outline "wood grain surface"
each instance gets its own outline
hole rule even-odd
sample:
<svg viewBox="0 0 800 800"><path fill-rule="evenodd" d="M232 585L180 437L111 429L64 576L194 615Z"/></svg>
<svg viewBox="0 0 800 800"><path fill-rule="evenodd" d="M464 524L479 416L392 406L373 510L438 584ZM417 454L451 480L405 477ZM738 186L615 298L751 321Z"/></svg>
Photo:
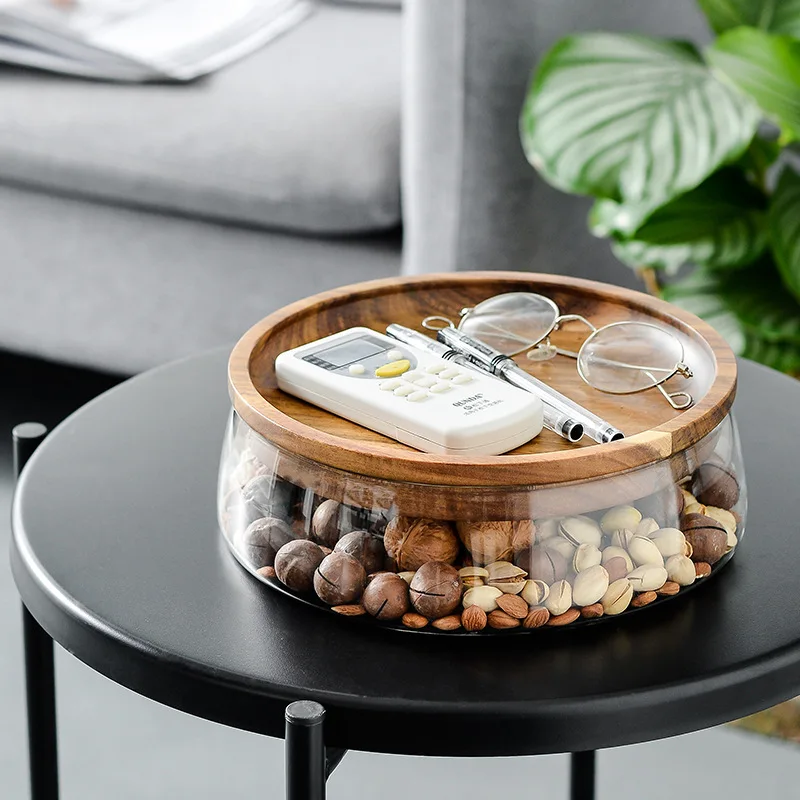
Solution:
<svg viewBox="0 0 800 800"><path fill-rule="evenodd" d="M397 482L455 488L454 500L440 499L441 507L464 501L464 487L484 487L487 496L477 502L484 510L498 503L498 491L509 502L509 487L568 487L578 482L615 475L669 459L659 484L680 478L698 453L682 453L710 433L729 412L736 388L736 361L731 349L711 327L693 315L648 295L591 281L532 273L476 272L387 279L348 286L304 299L272 314L251 328L236 345L229 360L229 388L235 412L257 433L286 452L282 461L288 471L302 472L306 483L317 482L325 495L343 497L348 472L364 476L358 483L386 491ZM515 291L537 291L555 300L562 313L583 314L597 326L628 319L656 322L669 327L685 346L685 360L695 373L692 379L673 377L666 388L691 392L696 403L687 411L674 411L655 388L633 395L609 395L587 386L577 373L575 361L561 356L540 364L518 356L517 361L523 368L620 428L627 437L622 441L598 446L586 438L576 446L546 430L527 444L507 454L489 457L442 456L422 453L281 392L276 385L273 360L280 352L359 324L382 332L393 321L421 331L421 320L430 313L458 319L459 311L499 293ZM569 326L553 338L559 344L576 350L581 342L580 326ZM419 485L409 494L420 498ZM629 475L625 483L635 485L637 480ZM518 493L524 506L527 490ZM649 477L647 493L656 488Z"/></svg>

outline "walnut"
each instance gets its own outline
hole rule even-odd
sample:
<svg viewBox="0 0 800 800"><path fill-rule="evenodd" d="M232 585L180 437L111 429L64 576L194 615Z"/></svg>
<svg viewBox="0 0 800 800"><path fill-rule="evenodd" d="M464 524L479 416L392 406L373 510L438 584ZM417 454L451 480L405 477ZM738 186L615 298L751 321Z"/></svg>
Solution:
<svg viewBox="0 0 800 800"><path fill-rule="evenodd" d="M506 560L511 556L514 531L514 523L507 521L498 521L476 522L461 521L456 523L459 537L471 554L475 564L483 565L502 560Z"/></svg>
<svg viewBox="0 0 800 800"><path fill-rule="evenodd" d="M520 520L512 523L512 528L513 532L512 541L513 552L516 554L523 552L533 546L536 536L536 526L532 520Z"/></svg>
<svg viewBox="0 0 800 800"><path fill-rule="evenodd" d="M401 571L416 570L429 561L438 561L450 564L456 559L459 549L458 538L449 522L429 519L400 516L396 516L387 526L384 535L384 545L389 556L394 559Z"/></svg>

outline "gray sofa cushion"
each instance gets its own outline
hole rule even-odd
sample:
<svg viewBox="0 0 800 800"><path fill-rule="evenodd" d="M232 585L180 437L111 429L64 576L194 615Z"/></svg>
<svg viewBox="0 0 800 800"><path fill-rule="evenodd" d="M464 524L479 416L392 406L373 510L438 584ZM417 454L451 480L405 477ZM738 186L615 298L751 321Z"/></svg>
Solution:
<svg viewBox="0 0 800 800"><path fill-rule="evenodd" d="M55 196L0 185L0 328L0 347L59 360L124 372L133 372L213 346L234 343L253 323L283 305L316 292L357 281L390 276L400 271L400 242L396 234L355 239L302 237L225 225Z"/></svg>
<svg viewBox="0 0 800 800"><path fill-rule="evenodd" d="M323 6L297 27L245 60L193 85L113 85L0 68L0 181L188 214L295 231L322 233L346 233L392 228L400 223L399 136L401 15L377 9Z"/></svg>

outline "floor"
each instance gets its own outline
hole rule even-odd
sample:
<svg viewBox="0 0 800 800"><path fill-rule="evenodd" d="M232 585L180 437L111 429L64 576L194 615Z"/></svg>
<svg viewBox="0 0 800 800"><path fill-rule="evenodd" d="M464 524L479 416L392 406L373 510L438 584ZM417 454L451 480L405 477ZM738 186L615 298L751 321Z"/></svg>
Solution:
<svg viewBox="0 0 800 800"><path fill-rule="evenodd" d="M157 800L191 797L195 800L245 797L282 798L282 743L192 718L159 705L113 684L59 649L57 653L58 708L61 752L62 796L65 800ZM800 797L800 747L725 728L721 728L659 742L602 752L599 764L599 800L670 800L714 796L732 800L743 800ZM425 759L349 753L329 783L330 800L354 800L406 798L479 798L516 797L567 798L569 764L565 756L506 759ZM15 423L35 419L51 426L71 410L115 383L118 379L0 354L0 372L3 376L0 408L0 550L6 552L12 482L10 431ZM27 797L25 728L19 605L5 556L0 566L0 799L13 800Z"/></svg>

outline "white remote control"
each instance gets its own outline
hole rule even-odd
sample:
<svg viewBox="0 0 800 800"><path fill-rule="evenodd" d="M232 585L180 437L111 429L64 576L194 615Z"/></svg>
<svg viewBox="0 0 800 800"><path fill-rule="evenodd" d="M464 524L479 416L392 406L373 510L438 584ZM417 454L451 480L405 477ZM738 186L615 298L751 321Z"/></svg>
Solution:
<svg viewBox="0 0 800 800"><path fill-rule="evenodd" d="M540 433L543 423L543 407L538 397L481 373L415 348L364 327L355 327L282 353L276 358L275 367L279 389L345 418L420 450L433 453L495 455L517 448Z"/></svg>

